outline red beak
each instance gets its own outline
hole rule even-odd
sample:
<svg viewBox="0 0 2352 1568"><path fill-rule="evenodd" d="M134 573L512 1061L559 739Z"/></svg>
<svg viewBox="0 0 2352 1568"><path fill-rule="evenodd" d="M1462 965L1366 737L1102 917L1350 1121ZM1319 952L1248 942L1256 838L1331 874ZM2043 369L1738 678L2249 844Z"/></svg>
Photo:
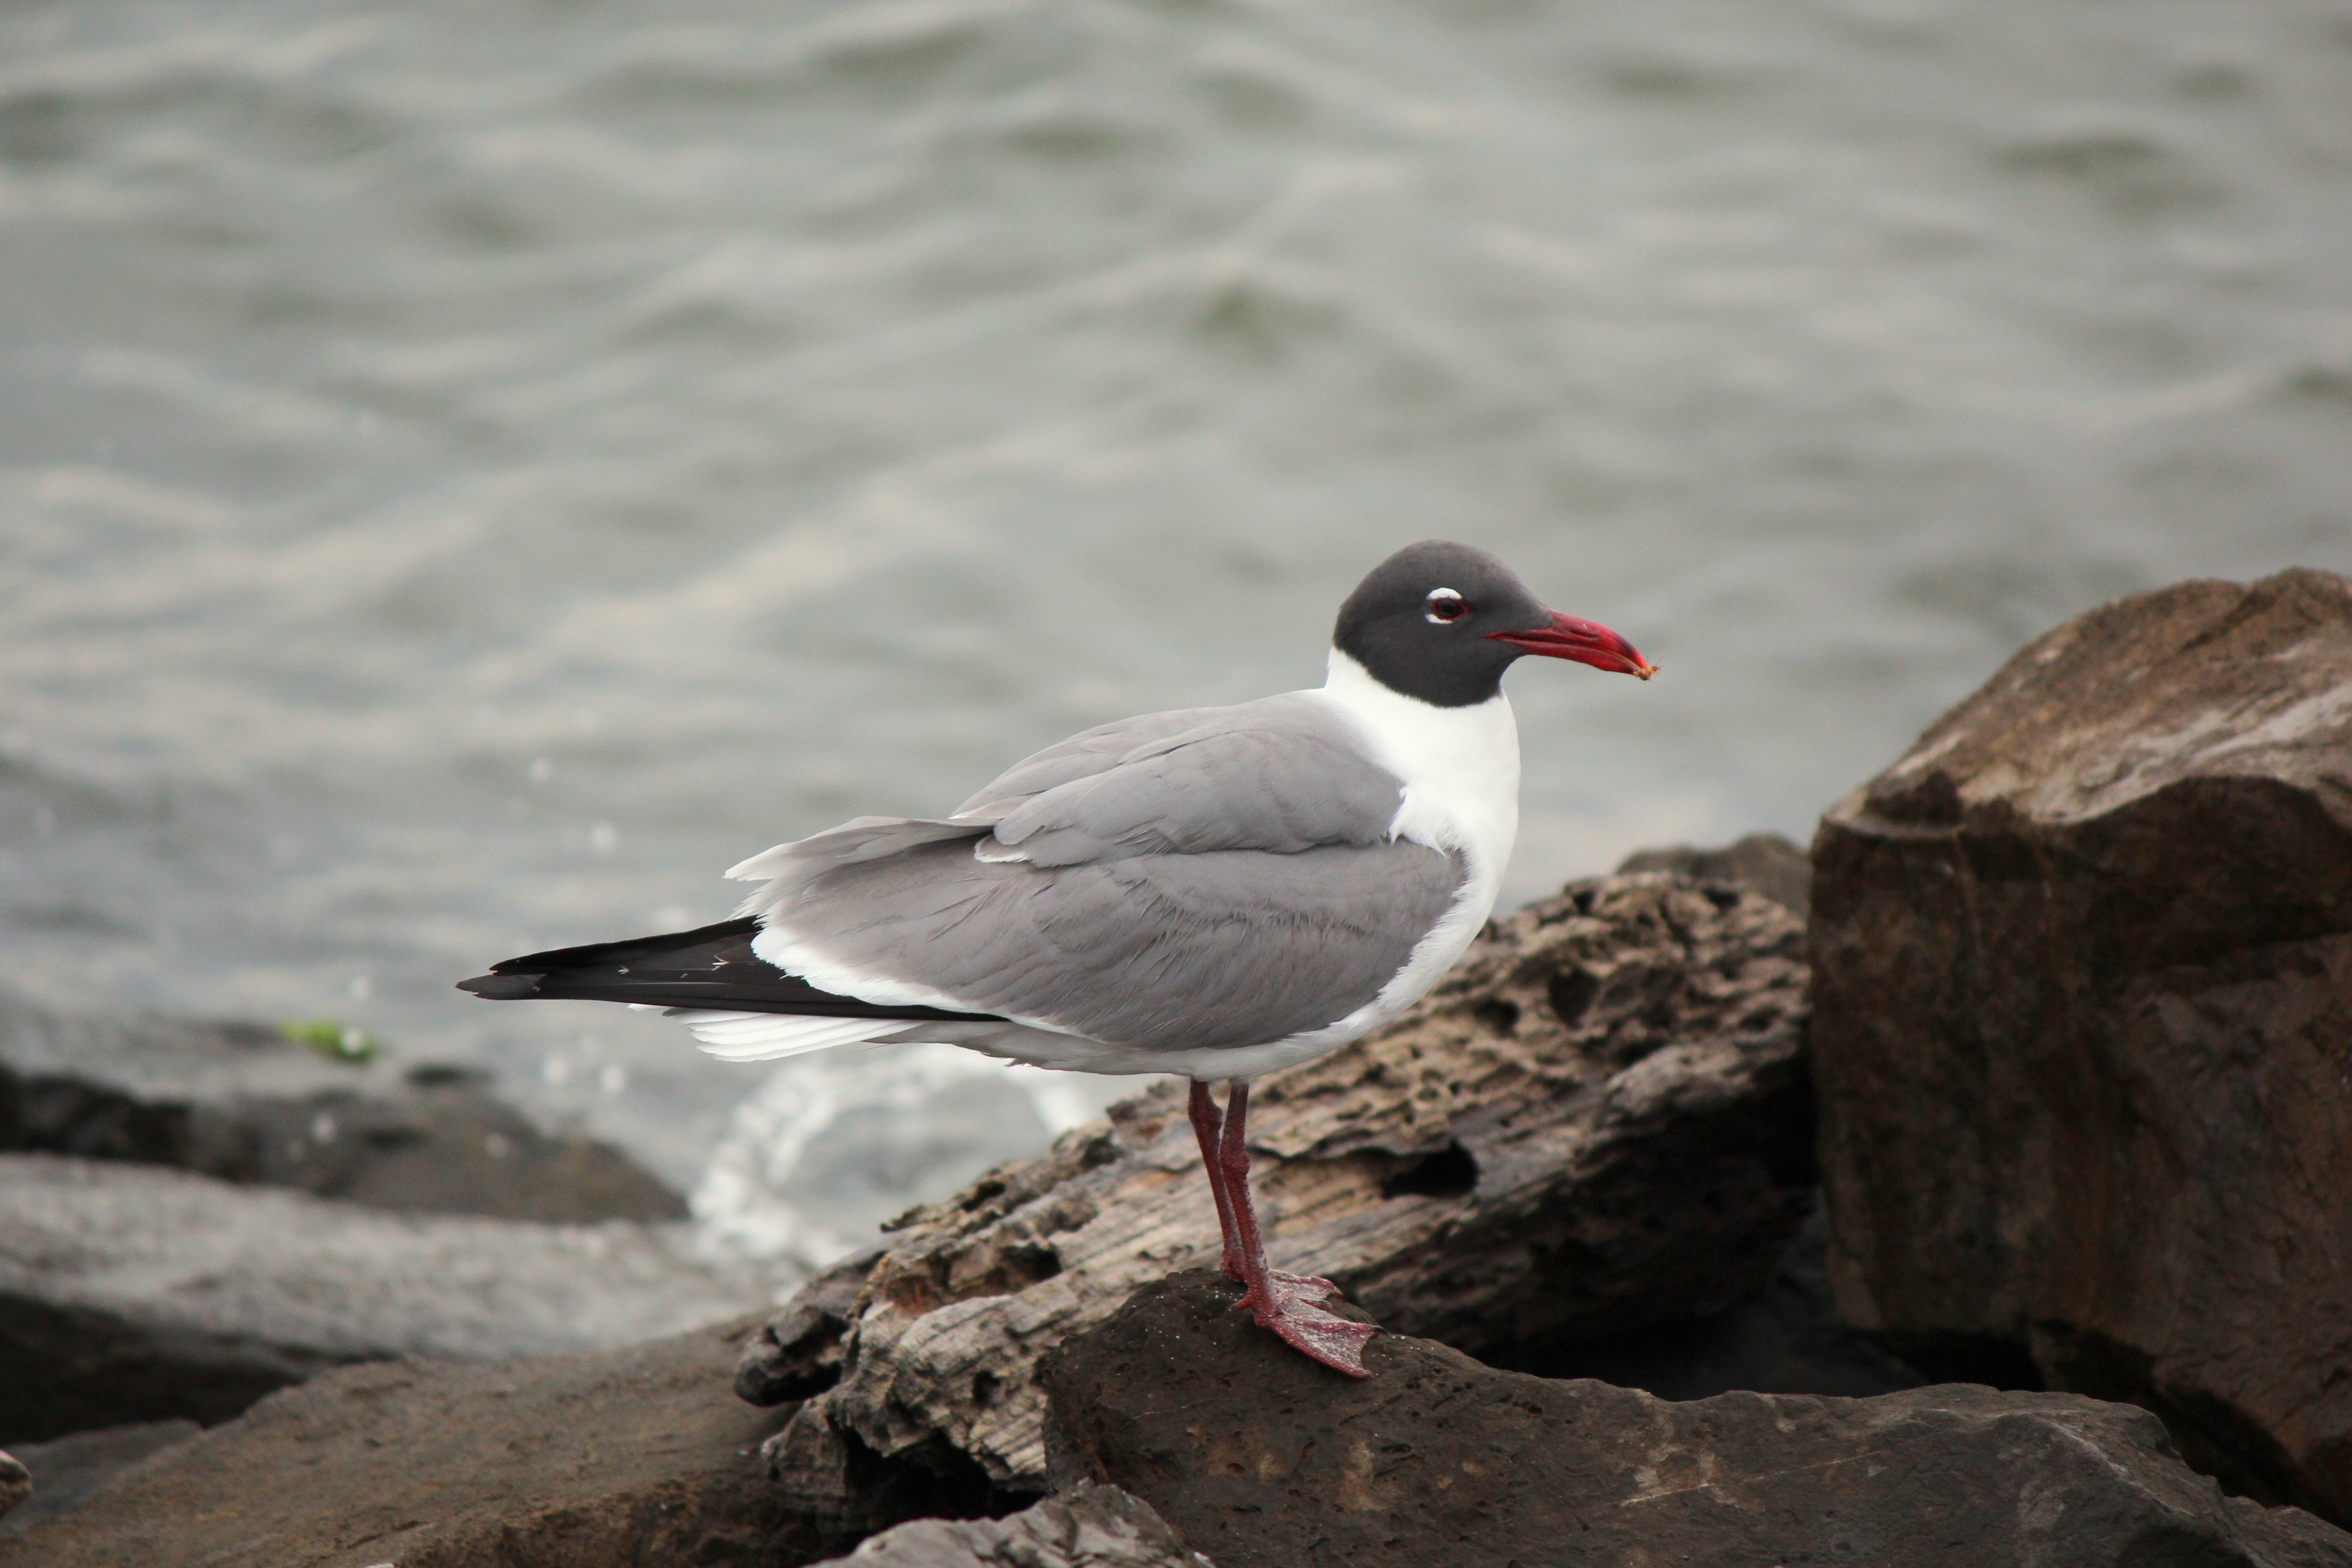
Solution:
<svg viewBox="0 0 2352 1568"><path fill-rule="evenodd" d="M1549 626L1538 629L1488 634L1490 640L1501 640L1528 653L1571 660L1610 672L1627 673L1647 681L1659 668L1648 663L1622 636L1600 624L1549 611Z"/></svg>

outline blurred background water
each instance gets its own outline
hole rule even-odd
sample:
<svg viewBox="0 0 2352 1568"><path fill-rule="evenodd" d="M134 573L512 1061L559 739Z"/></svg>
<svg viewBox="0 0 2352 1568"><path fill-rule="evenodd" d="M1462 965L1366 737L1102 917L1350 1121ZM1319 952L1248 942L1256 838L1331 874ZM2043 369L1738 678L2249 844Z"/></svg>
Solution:
<svg viewBox="0 0 2352 1568"><path fill-rule="evenodd" d="M1098 1086L940 1054L732 1068L699 1058L673 1024L594 1006L487 1007L449 984L512 952L721 919L741 891L717 875L741 856L862 812L938 811L1031 748L1106 718L1316 684L1337 599L1387 549L1431 534L1492 546L1558 606L1615 625L1667 669L1649 686L1552 665L1514 677L1528 765L1513 900L1646 845L1809 824L2029 637L2092 603L2187 576L2352 563L2352 9L2337 0L1660 0L1636 6L1509 0L833 0L25 2L0 23L0 982L58 1006L345 1018L409 1052L485 1063L537 1113L616 1138L702 1198L715 1235L813 1256L1102 1101Z"/></svg>

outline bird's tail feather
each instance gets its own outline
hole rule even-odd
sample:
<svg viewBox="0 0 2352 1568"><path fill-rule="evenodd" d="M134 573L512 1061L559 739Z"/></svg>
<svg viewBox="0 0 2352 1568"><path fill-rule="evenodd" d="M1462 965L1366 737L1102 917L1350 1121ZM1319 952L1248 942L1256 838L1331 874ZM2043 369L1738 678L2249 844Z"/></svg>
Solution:
<svg viewBox="0 0 2352 1568"><path fill-rule="evenodd" d="M690 931L541 952L499 963L489 973L459 983L458 988L490 1000L546 999L598 1000L682 1009L731 1017L767 1014L796 1015L814 1022L839 1021L900 1025L918 1020L998 1021L991 1015L961 1013L924 1006L874 1004L822 989L761 959L751 949L761 928L758 919L741 918Z"/></svg>
<svg viewBox="0 0 2352 1568"><path fill-rule="evenodd" d="M746 1062L776 1059L844 1045L886 1039L914 1026L903 1020L835 1018L742 1011L677 1009L672 1014L685 1022L707 1053L730 1062Z"/></svg>

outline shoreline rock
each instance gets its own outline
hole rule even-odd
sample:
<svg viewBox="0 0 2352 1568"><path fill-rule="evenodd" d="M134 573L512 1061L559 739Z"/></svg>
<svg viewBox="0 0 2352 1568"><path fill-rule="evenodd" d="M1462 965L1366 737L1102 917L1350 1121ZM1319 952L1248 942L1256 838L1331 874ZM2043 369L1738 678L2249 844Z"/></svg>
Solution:
<svg viewBox="0 0 2352 1568"><path fill-rule="evenodd" d="M157 1454L109 1479L77 1510L0 1537L0 1568L171 1568L198 1561L221 1568L346 1568L388 1562L404 1568L607 1568L611 1563L693 1563L698 1568L787 1568L812 1561L825 1546L783 1512L755 1457L758 1445L781 1419L730 1397L729 1370L751 1323L742 1320L615 1351L471 1365L397 1361L339 1369L266 1399L237 1419Z"/></svg>
<svg viewBox="0 0 2352 1568"><path fill-rule="evenodd" d="M1115 1483L1135 1493L1221 1568L1410 1568L1454 1563L1900 1563L1906 1568L2108 1568L2193 1562L2202 1568L2342 1568L2352 1563L2352 1537L2305 1513L2231 1498L2180 1463L2147 1412L2083 1397L1942 1384L1859 1400L1736 1393L1678 1405L1589 1380L1555 1381L1496 1371L1433 1342L1383 1333L1366 1348L1370 1380L1345 1379L1289 1352L1231 1310L1239 1288L1202 1269L1145 1286L1116 1315L1047 1356L1043 1373L1055 1419L1056 1479Z"/></svg>
<svg viewBox="0 0 2352 1568"><path fill-rule="evenodd" d="M0 1152L50 1153L170 1166L232 1182L289 1188L383 1209L580 1224L619 1218L651 1222L686 1219L686 1200L609 1143L547 1133L490 1091L486 1074L447 1064L333 1063L257 1024L141 1016L66 1016L0 993Z"/></svg>
<svg viewBox="0 0 2352 1568"><path fill-rule="evenodd" d="M2295 570L2251 584L2192 582L2099 608L2036 640L1927 731L1907 755L1825 815L1814 845L1812 1040L1833 1231L1829 1273L1847 1320L1931 1373L2023 1377L2156 1410L2190 1460L2247 1495L2352 1518L2352 579Z"/></svg>
<svg viewBox="0 0 2352 1568"><path fill-rule="evenodd" d="M152 1166L35 1154L0 1155L0 1212L7 1215L7 1245L0 1250L0 1441L37 1440L122 1423L182 1417L209 1424L228 1419L268 1393L340 1364L411 1354L481 1359L625 1344L751 1310L764 1297L754 1281L722 1274L687 1257L685 1236L620 1221L572 1228L471 1217L391 1214Z"/></svg>
<svg viewBox="0 0 2352 1568"><path fill-rule="evenodd" d="M1532 1353L1507 1352L1482 1357L1490 1366L1551 1378L1591 1378L1679 1402L1735 1391L1866 1396L1919 1387L1929 1380L1841 1321L1824 1271L1828 1228L1826 1211L1817 1204L1759 1293L1715 1318L1660 1324L1607 1339L1552 1347Z"/></svg>
<svg viewBox="0 0 2352 1568"><path fill-rule="evenodd" d="M1657 870L1684 876L1701 883L1718 883L1743 887L1774 901L1803 921L1809 915L1812 869L1807 851L1780 834L1756 832L1718 848L1677 846L1638 851L1625 858L1615 869L1619 875Z"/></svg>
<svg viewBox="0 0 2352 1568"><path fill-rule="evenodd" d="M68 1515L109 1479L152 1456L194 1437L202 1429L190 1420L174 1419L159 1422L133 1424L77 1433L46 1442L18 1446L15 1452L26 1474L30 1495L15 1508L0 1507L0 1537L22 1532L38 1521Z"/></svg>

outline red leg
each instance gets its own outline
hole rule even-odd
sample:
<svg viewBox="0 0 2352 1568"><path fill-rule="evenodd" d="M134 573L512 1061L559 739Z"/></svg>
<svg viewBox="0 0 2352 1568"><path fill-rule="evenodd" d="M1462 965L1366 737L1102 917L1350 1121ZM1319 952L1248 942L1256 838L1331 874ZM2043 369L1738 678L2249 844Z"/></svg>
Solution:
<svg viewBox="0 0 2352 1568"><path fill-rule="evenodd" d="M1295 1349L1323 1364L1358 1377L1370 1375L1360 1362L1362 1346L1376 1331L1372 1325L1350 1321L1323 1310L1320 1303L1337 1292L1328 1279L1291 1275L1268 1268L1249 1192L1245 1124L1248 1089L1245 1079L1230 1083L1216 1163L1222 1166L1233 1219L1229 1243L1238 1243L1245 1291L1235 1310L1251 1310L1258 1325L1272 1331Z"/></svg>
<svg viewBox="0 0 2352 1568"><path fill-rule="evenodd" d="M1245 1282L1241 1261L1242 1250L1236 1237L1234 1212L1225 1174L1219 1157L1219 1136L1223 1120L1206 1082L1195 1079L1191 1086L1189 1111L1214 1200L1223 1240L1221 1268L1227 1278L1236 1282Z"/></svg>

